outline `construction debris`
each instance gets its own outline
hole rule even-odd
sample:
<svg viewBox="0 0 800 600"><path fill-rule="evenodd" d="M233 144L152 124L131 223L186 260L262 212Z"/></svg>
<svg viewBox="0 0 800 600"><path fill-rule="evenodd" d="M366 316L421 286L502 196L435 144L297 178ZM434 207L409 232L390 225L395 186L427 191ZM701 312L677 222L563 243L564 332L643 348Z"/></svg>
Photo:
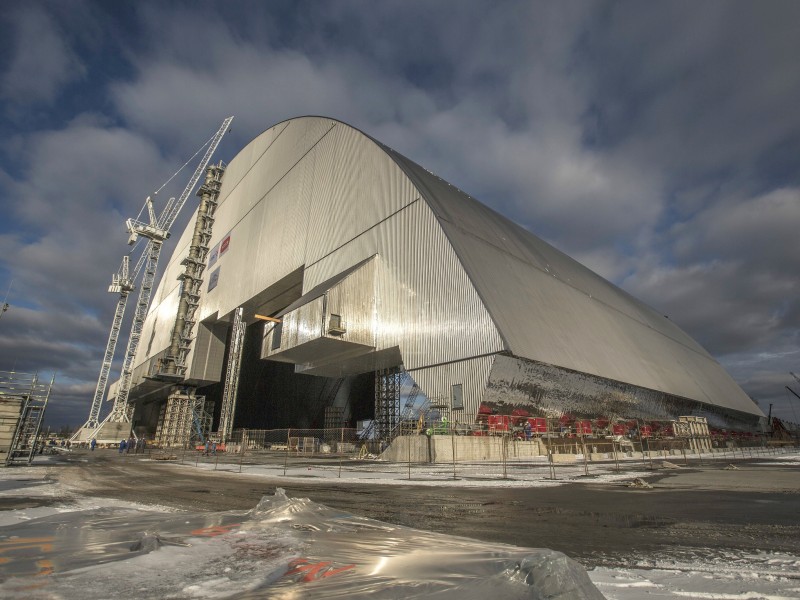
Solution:
<svg viewBox="0 0 800 600"><path fill-rule="evenodd" d="M159 454L161 455L157 455L151 456L152 460L162 461L177 460L177 456L176 455L166 454Z"/></svg>
<svg viewBox="0 0 800 600"><path fill-rule="evenodd" d="M662 467L666 469L681 469L682 467L674 463L665 460L665 461L662 462Z"/></svg>
<svg viewBox="0 0 800 600"><path fill-rule="evenodd" d="M739 470L739 468L733 464L728 464L725 468L724 466L724 470Z"/></svg>
<svg viewBox="0 0 800 600"><path fill-rule="evenodd" d="M635 478L635 479L627 483L625 487L644 489L653 489L653 486L644 480L640 478Z"/></svg>

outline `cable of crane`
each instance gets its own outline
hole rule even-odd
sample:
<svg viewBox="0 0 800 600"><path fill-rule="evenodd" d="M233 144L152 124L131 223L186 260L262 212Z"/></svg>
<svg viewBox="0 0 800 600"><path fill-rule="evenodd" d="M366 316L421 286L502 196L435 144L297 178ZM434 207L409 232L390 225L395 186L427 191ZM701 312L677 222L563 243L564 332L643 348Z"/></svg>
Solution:
<svg viewBox="0 0 800 600"><path fill-rule="evenodd" d="M173 179L199 154L210 144L216 135L215 133L196 151L194 155L190 158L154 193L154 196L164 189L170 182Z"/></svg>
<svg viewBox="0 0 800 600"><path fill-rule="evenodd" d="M185 169L187 165L195 159L212 141L217 134L213 134L204 144L202 144L198 149L175 173L171 176L154 192L154 196L164 189L179 173ZM140 237L131 248L128 253L129 256L133 254L139 246L141 239ZM140 220L146 205L146 199L142 205L139 212L136 217L136 221Z"/></svg>

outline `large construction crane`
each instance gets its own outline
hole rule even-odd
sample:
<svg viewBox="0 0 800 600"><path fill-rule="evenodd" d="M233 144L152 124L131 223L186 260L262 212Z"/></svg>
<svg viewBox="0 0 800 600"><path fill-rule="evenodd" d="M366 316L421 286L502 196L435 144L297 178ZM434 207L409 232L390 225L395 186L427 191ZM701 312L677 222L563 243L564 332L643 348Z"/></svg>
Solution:
<svg viewBox="0 0 800 600"><path fill-rule="evenodd" d="M232 116L225 119L218 130L207 143L206 151L181 195L177 199L171 198L157 219L150 196L144 201L150 222L146 223L133 219L127 219L126 224L130 236L129 243L134 244L140 236L149 240L131 273L128 258L124 257L120 271L113 276L109 292L120 294L88 420L76 436L91 429L91 435L84 438L93 437L105 422L125 423L131 421L131 411L127 401L130 389L133 362L149 306L160 254L163 243L170 235L170 230L182 208L203 174L212 156L233 120ZM135 282L142 268L144 272L139 291L136 310L131 329L113 409L103 422L99 424L99 414L102 403L128 297L135 288Z"/></svg>

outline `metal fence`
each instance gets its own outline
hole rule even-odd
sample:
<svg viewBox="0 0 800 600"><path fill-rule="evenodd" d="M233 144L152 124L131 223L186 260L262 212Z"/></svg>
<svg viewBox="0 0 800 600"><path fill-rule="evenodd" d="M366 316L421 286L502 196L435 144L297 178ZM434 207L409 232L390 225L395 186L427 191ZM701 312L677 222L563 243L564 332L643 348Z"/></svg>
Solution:
<svg viewBox="0 0 800 600"><path fill-rule="evenodd" d="M177 460L212 466L216 469L259 472L266 475L322 478L355 477L368 481L381 479L419 481L430 481L460 479L472 481L593 478L622 479L657 468L677 468L713 461L731 461L775 454L796 447L796 441L777 445L765 436L710 431L700 435L670 421L641 423L626 421L622 430L619 423L576 421L568 425L558 419L539 419L527 425L520 420L488 419L484 422L468 426L444 421L408 427L391 442L364 438L363 432L346 428L324 429L235 430L227 444L213 444L167 450Z"/></svg>

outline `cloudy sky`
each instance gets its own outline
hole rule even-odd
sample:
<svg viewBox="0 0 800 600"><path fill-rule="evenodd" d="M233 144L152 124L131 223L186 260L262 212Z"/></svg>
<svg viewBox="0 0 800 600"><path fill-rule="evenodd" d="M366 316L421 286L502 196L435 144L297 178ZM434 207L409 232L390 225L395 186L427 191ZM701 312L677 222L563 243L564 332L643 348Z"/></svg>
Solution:
<svg viewBox="0 0 800 600"><path fill-rule="evenodd" d="M519 223L673 319L710 351L765 411L798 422L800 404L783 388L800 369L800 1L572 2L451 1L117 2L8 0L0 16L0 297L10 287L10 309L0 319L0 370L59 372L48 423L79 425L86 419L116 301L105 289L125 250L124 222L232 113L237 118L216 155L226 161L259 132L282 120L307 113L338 118L376 137ZM161 196L178 195L189 175L183 174Z"/></svg>

